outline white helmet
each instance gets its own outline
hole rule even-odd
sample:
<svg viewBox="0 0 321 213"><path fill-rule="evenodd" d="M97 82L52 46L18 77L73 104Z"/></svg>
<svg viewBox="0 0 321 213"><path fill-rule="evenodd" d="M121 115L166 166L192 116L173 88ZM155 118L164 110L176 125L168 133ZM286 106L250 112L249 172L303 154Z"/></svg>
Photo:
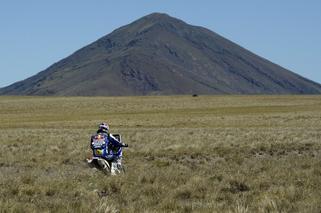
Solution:
<svg viewBox="0 0 321 213"><path fill-rule="evenodd" d="M106 123L101 123L99 126L99 130L103 131L104 132L108 132L109 130L109 125Z"/></svg>

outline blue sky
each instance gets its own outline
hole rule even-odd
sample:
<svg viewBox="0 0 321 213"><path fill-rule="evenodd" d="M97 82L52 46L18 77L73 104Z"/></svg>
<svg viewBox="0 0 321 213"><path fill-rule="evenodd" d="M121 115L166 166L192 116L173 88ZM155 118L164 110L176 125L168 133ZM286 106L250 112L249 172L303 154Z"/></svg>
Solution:
<svg viewBox="0 0 321 213"><path fill-rule="evenodd" d="M0 87L22 80L35 74L86 45L109 33L113 30L152 12L163 12L192 24L206 27L233 41L255 53L267 59L321 84L321 0L271 0L267 1L253 0L227 0L223 1L209 0L113 0L57 0L53 1L47 0L0 0Z"/></svg>

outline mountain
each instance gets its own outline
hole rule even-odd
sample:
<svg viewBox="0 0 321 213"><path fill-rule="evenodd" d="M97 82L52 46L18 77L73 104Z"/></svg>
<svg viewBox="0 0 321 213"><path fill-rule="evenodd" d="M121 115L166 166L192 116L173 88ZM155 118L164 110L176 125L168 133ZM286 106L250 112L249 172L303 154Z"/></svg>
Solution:
<svg viewBox="0 0 321 213"><path fill-rule="evenodd" d="M0 90L0 95L35 95L92 96L118 95L195 94L321 94L321 85L304 78L269 61L256 55L249 51L215 33L202 27L192 26L182 21L164 14L153 13L118 29L81 49L64 59L52 65L45 70L25 80L13 84Z"/></svg>

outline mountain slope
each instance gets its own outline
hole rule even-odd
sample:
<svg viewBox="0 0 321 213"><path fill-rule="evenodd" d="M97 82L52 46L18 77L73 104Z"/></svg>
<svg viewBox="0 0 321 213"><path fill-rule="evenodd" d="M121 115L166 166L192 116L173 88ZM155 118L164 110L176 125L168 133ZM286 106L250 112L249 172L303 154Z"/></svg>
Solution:
<svg viewBox="0 0 321 213"><path fill-rule="evenodd" d="M0 94L5 95L137 95L160 94L189 94L193 93L206 94L314 94L321 93L321 86L262 58L211 31L201 27L189 25L180 20L171 17L165 14L153 13L118 29L76 52L68 57L54 64L45 70L25 80L13 84L0 90Z"/></svg>

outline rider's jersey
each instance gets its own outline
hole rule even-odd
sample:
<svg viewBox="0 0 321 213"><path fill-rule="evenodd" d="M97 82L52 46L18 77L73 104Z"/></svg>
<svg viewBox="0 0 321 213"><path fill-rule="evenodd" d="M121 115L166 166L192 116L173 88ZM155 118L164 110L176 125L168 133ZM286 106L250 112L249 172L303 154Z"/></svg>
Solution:
<svg viewBox="0 0 321 213"><path fill-rule="evenodd" d="M97 134L92 136L91 139L91 148L93 151L93 156L98 157L102 157L108 160L112 160L113 159L122 157L122 148L123 144L118 141L115 137L110 134L104 133L99 133Z"/></svg>

